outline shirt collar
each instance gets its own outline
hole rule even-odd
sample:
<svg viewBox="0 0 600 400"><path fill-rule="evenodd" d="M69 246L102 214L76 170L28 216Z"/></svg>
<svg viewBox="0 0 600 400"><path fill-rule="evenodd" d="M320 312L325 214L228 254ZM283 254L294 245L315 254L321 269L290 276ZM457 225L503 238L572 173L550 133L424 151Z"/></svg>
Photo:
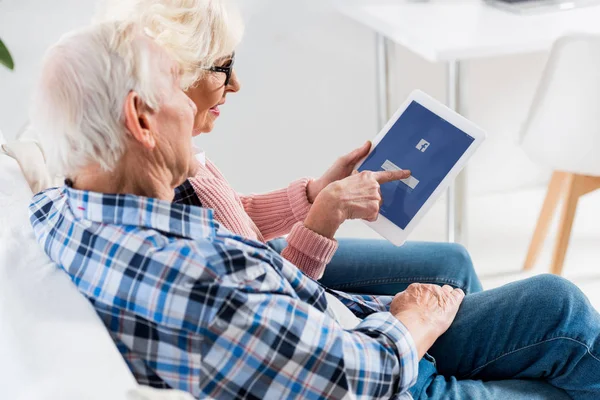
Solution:
<svg viewBox="0 0 600 400"><path fill-rule="evenodd" d="M200 162L202 166L206 166L206 155L205 151L198 147L197 146L193 146L193 150L195 158Z"/></svg>
<svg viewBox="0 0 600 400"><path fill-rule="evenodd" d="M72 213L77 218L99 223L150 228L167 234L195 240L209 237L213 239L220 225L213 219L213 211L209 209L182 204L174 203L162 200L126 194L108 194L78 190L65 186L65 190Z"/></svg>

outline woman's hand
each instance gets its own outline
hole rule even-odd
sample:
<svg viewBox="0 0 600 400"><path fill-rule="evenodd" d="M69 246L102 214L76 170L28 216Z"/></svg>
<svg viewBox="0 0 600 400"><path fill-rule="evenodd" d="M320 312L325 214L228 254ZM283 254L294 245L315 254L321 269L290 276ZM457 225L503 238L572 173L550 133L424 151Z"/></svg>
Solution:
<svg viewBox="0 0 600 400"><path fill-rule="evenodd" d="M382 201L380 184L408 178L411 171L400 170L398 171L379 171L375 172L367 171L359 172L355 171L352 175L344 179L333 182L320 192L309 212L304 224L309 229L325 237L332 238L339 227L347 219L361 219L374 222L377 218Z"/></svg>
<svg viewBox="0 0 600 400"><path fill-rule="evenodd" d="M310 203L314 203L314 202L321 191L331 183L344 179L351 175L356 164L364 157L368 154L371 148L371 143L369 140L361 147L339 158L318 180L310 181L307 187L307 195Z"/></svg>
<svg viewBox="0 0 600 400"><path fill-rule="evenodd" d="M417 284L409 285L407 290L396 295L392 301L390 309L390 313L403 323L409 331L415 343L420 357L422 357L425 353L434 343L451 325L465 296L464 292L460 289L453 289L449 284L442 287L430 284Z"/></svg>

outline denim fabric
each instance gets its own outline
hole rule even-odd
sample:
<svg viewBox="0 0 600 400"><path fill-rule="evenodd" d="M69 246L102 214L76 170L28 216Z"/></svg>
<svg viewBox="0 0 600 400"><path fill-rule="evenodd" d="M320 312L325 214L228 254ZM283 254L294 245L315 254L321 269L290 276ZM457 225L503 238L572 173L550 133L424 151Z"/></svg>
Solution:
<svg viewBox="0 0 600 400"><path fill-rule="evenodd" d="M477 400L484 399L525 400L600 399L600 316L580 290L565 279L551 275L542 275L483 292L467 252L460 246L441 243L408 243L400 249L384 241L343 239L321 282L326 286L350 292L393 295L403 290L412 282L446 284L461 288L469 294L465 299L452 326L434 345L420 362L418 382L410 389L411 395L417 400L468 399ZM280 251L285 245L285 241L278 240L270 244Z"/></svg>
<svg viewBox="0 0 600 400"><path fill-rule="evenodd" d="M536 277L506 285L499 288L471 295L466 297L452 326L434 345L429 352L436 362L435 368L425 359L420 361L418 382L409 390L415 399L500 399L504 400L523 399L600 399L600 316L580 290L565 279L551 275L541 275Z"/></svg>
<svg viewBox="0 0 600 400"><path fill-rule="evenodd" d="M479 292L482 288L469 255L465 248L457 244L441 243L407 242L403 247L397 247L385 240L339 239L339 248L326 269L324 275L320 281L323 285L336 290L354 293L385 295L394 295L404 290L413 282L443 285L447 284L463 290L467 294ZM269 242L269 245L280 253L287 244L283 238Z"/></svg>

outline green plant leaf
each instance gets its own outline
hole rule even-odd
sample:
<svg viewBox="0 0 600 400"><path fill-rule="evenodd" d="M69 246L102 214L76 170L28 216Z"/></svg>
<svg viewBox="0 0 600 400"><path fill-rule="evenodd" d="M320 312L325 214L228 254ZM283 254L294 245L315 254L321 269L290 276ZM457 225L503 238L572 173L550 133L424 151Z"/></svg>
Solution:
<svg viewBox="0 0 600 400"><path fill-rule="evenodd" d="M7 48L4 44L0 38L0 64L4 65L5 66L11 70L14 70L14 62L12 58L10 53Z"/></svg>

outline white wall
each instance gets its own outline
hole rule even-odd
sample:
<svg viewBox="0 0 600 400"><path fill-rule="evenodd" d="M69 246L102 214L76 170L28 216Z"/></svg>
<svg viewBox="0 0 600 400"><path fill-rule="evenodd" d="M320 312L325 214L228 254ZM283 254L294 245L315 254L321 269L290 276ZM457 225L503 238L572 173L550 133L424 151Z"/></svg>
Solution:
<svg viewBox="0 0 600 400"><path fill-rule="evenodd" d="M29 99L41 64L42 57L46 49L53 43L65 32L88 23L94 12L95 0L57 0L53 1L35 0L0 0L0 37L9 48L15 60L16 72L9 72L4 68L0 68L0 128L7 138L13 137L27 120Z"/></svg>
<svg viewBox="0 0 600 400"><path fill-rule="evenodd" d="M271 1L260 3L264 6L249 19L246 38L236 56L237 70L242 83L242 91L228 99L217 128L213 133L199 138L198 142L206 149L235 187L244 192L268 190L284 185L293 179L307 175L318 175L340 155L355 148L376 134L376 121L373 48L373 34L315 1L296 2Z"/></svg>
<svg viewBox="0 0 600 400"><path fill-rule="evenodd" d="M247 0L243 2L248 19L247 34L237 54L237 71L242 81L243 91L229 98L214 132L197 140L240 192L263 191L279 187L300 176L319 174L339 155L359 145L376 134L376 122L374 72L374 35L371 31L340 15L325 1ZM472 61L465 64L464 95L465 114L489 131L491 137L470 165L471 189L478 194L542 183L545 174L529 162L517 147L516 138L546 59L545 53L521 56ZM0 127L8 138L14 135L26 119L28 101L44 49L65 31L88 22L93 12L94 0L5 0L0 2L0 35L12 49L17 62L17 72L13 73L0 69ZM392 72L393 104L398 104L413 88L421 88L443 101L445 94L445 66L431 64L399 47L392 47Z"/></svg>

